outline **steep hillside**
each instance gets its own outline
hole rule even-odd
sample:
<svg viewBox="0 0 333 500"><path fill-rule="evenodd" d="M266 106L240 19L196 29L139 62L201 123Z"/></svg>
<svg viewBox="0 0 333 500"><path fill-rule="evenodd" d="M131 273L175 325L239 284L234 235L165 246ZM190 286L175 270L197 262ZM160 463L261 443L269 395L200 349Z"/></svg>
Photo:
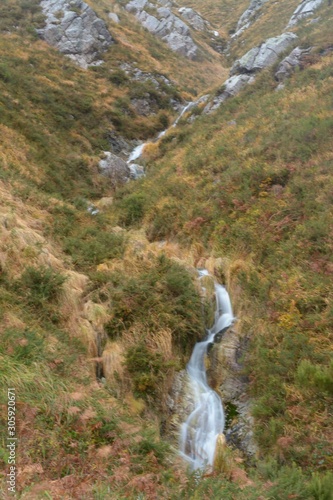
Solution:
<svg viewBox="0 0 333 500"><path fill-rule="evenodd" d="M0 7L0 330L2 436L0 460L4 466L0 491L3 498L43 499L207 498L331 500L333 491L332 406L333 382L332 337L332 203L333 125L332 8L329 2L318 2L308 16L292 17L299 1L186 0L182 5L166 1L57 1L50 15L50 1L5 0ZM200 340L213 314L212 291L203 298L196 269L206 267L229 291L237 320L226 337L212 347L205 361L211 386L222 396L227 412L227 447L218 448L213 470L190 472L177 452L179 424L188 402L183 371L196 341ZM267 40L290 31L290 43L273 58L261 57ZM8 446L8 387L15 392L15 453ZM130 152L144 140L151 140L135 163L128 163ZM204 94L179 120L176 127L171 126L186 104ZM230 74L245 83L230 91L226 82ZM133 171L144 168L146 174L134 181ZM296 46L300 58L289 55ZM254 57L241 58L254 48Z"/></svg>

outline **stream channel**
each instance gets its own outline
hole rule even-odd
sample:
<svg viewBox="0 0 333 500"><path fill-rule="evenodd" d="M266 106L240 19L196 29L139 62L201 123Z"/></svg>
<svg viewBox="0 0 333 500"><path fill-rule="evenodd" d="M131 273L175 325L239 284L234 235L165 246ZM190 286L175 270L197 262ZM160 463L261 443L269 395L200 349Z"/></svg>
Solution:
<svg viewBox="0 0 333 500"><path fill-rule="evenodd" d="M214 282L216 306L213 326L207 330L206 339L196 344L187 367L190 389L194 396L194 408L181 428L180 447L181 454L190 464L192 469L204 468L213 465L216 443L218 435L224 433L225 417L222 402L217 393L208 386L205 365L205 357L209 345L213 344L216 335L223 335L234 322L234 318L229 295L224 286ZM199 270L199 279L205 276L210 276L207 270Z"/></svg>
<svg viewBox="0 0 333 500"><path fill-rule="evenodd" d="M216 302L215 318L213 326L207 330L207 335L205 340L196 344L187 367L190 384L190 389L194 396L194 409L182 425L180 439L180 452L182 457L190 463L192 469L198 469L213 465L217 438L219 434L223 434L225 423L225 416L221 400L217 393L208 386L204 361L208 346L213 344L216 334L222 335L232 324L234 320L229 294L224 286L214 282ZM137 146L130 155L127 162L130 168L136 168L135 162L141 155L145 146L153 141L148 141ZM181 111L179 115L172 125L157 136L156 140L164 136L169 129L176 126L183 114L196 105L196 102L189 102ZM208 270L199 270L199 279L209 275Z"/></svg>

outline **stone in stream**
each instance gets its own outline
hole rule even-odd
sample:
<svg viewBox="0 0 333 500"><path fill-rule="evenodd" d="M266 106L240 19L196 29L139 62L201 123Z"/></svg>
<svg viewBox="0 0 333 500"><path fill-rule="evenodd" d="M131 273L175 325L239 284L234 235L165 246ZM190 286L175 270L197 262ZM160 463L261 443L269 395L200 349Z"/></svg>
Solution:
<svg viewBox="0 0 333 500"><path fill-rule="evenodd" d="M103 175L104 175L110 179L113 186L117 187L124 184L129 180L131 173L130 169L127 163L119 157L110 152L106 151L104 154L104 159L101 159L99 163L99 167Z"/></svg>

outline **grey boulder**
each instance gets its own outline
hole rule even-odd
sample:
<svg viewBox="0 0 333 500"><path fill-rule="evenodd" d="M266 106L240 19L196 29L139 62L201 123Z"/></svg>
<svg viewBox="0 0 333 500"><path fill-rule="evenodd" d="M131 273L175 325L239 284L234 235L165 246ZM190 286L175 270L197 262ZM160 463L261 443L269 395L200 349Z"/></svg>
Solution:
<svg viewBox="0 0 333 500"><path fill-rule="evenodd" d="M297 68L301 68L306 56L311 52L311 48L303 49L296 47L288 56L281 61L275 74L275 79L280 82L291 76L291 75Z"/></svg>
<svg viewBox="0 0 333 500"><path fill-rule="evenodd" d="M145 176L144 168L140 165L134 163L130 163L128 166L130 171L130 179L136 180Z"/></svg>
<svg viewBox="0 0 333 500"><path fill-rule="evenodd" d="M249 51L240 59L235 62L231 69L230 74L232 76L238 74L248 74L255 73L274 64L278 59L279 55L285 51L298 37L294 34L288 32L276 37L268 39L259 46L253 48Z"/></svg>
<svg viewBox="0 0 333 500"><path fill-rule="evenodd" d="M291 27L295 25L301 20L314 14L314 11L322 4L324 0L303 0L298 6L294 12L288 24L287 28Z"/></svg>
<svg viewBox="0 0 333 500"><path fill-rule="evenodd" d="M115 23L118 24L120 21L119 17L116 13L110 12L108 15L109 19Z"/></svg>
<svg viewBox="0 0 333 500"><path fill-rule="evenodd" d="M109 178L114 188L116 188L124 184L128 181L131 176L131 172L129 167L127 163L119 157L110 152L106 151L104 154L104 159L99 160L99 167L103 175Z"/></svg>
<svg viewBox="0 0 333 500"><path fill-rule="evenodd" d="M229 98L234 96L238 94L242 88L251 83L255 80L255 77L251 75L242 74L232 76L227 80L223 83L222 90L211 102L210 101L204 109L204 114L209 114L219 108L221 104Z"/></svg>
<svg viewBox="0 0 333 500"><path fill-rule="evenodd" d="M199 31L205 31L206 27L209 23L202 18L198 13L191 8L181 7L178 11L182 17L187 22L195 29Z"/></svg>

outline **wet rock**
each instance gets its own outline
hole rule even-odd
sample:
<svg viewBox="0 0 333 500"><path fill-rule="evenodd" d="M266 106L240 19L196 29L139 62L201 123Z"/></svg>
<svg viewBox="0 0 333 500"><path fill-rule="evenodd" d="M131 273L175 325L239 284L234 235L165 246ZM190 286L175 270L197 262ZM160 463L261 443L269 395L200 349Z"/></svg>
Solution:
<svg viewBox="0 0 333 500"><path fill-rule="evenodd" d="M122 136L117 134L113 131L109 132L108 140L109 140L112 151L118 155L121 154L121 156L126 157L132 150L135 145L132 140L130 144L130 142L125 140Z"/></svg>
<svg viewBox="0 0 333 500"><path fill-rule="evenodd" d="M175 374L175 375L171 391L167 398L167 405L169 412L169 418L167 422L167 430L171 437L172 437L178 441L180 428L182 423L185 422L194 409L195 405L195 396L191 390L191 385L189 381L189 377L186 371L183 370Z"/></svg>
<svg viewBox="0 0 333 500"><path fill-rule="evenodd" d="M230 74L232 76L238 74L248 74L255 73L274 64L278 60L279 54L283 53L289 46L297 40L297 35L288 32L276 37L268 39L259 46L253 48L249 51L241 58L235 62L231 69Z"/></svg>
<svg viewBox="0 0 333 500"><path fill-rule="evenodd" d="M72 59L84 69L91 65L97 65L102 64L100 57L114 41L105 24L86 3L81 0L54 0L51 2L48 0L42 0L40 5L46 18L46 24L43 29L37 30L40 37L66 55Z"/></svg>
<svg viewBox="0 0 333 500"><path fill-rule="evenodd" d="M296 47L286 58L281 61L275 74L275 79L280 82L291 76L292 73L298 68L302 68L305 59L309 54L312 48L303 49Z"/></svg>
<svg viewBox="0 0 333 500"><path fill-rule="evenodd" d="M100 160L99 165L102 174L110 179L111 183L115 188L120 186L124 184L129 180L130 176L130 171L129 167L126 162L119 157L110 152L106 151L104 154L104 159Z"/></svg>
<svg viewBox="0 0 333 500"><path fill-rule="evenodd" d="M219 389L225 409L231 404L235 407L237 416L233 418L231 422L227 423L225 432L227 441L243 451L247 456L251 457L258 451L254 441L253 430L253 418L251 414L251 401L247 393L248 383L248 379L243 373L243 358L247 350L248 338L241 336L237 330L232 328L227 331L219 344L215 344L213 349L210 354L211 365L207 373L208 378L210 385L214 386L218 385Z"/></svg>
<svg viewBox="0 0 333 500"><path fill-rule="evenodd" d="M134 163L130 163L128 166L130 171L130 178L134 180L136 180L145 176L144 168L140 165Z"/></svg>
<svg viewBox="0 0 333 500"><path fill-rule="evenodd" d="M315 11L324 1L325 0L303 0L298 6L294 12L287 26L287 28L289 28L295 25L300 21L305 18L313 15Z"/></svg>

